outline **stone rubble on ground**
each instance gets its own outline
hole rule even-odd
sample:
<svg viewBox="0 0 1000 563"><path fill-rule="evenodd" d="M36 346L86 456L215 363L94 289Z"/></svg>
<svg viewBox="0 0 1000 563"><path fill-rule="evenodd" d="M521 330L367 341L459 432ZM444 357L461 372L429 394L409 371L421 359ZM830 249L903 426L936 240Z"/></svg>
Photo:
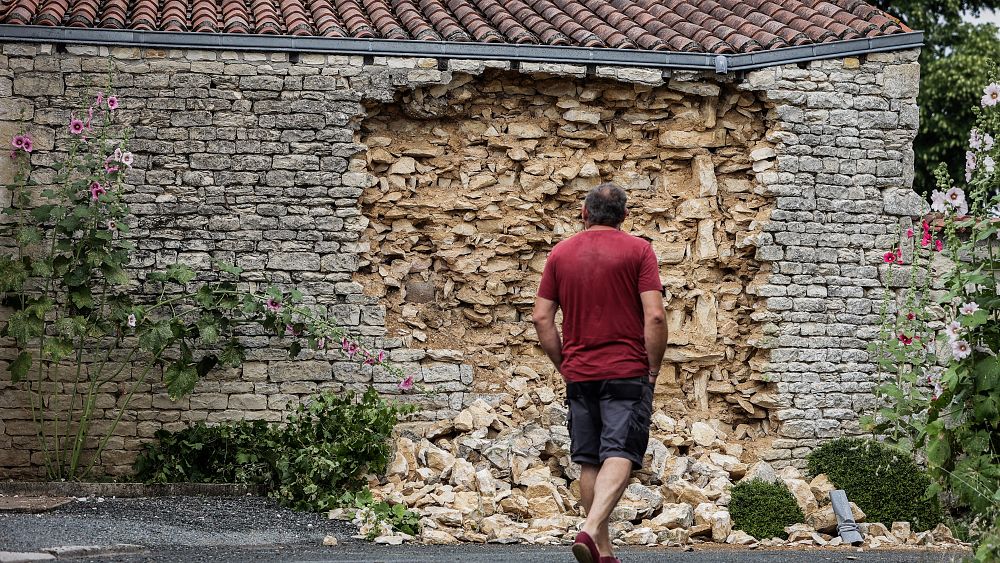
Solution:
<svg viewBox="0 0 1000 563"><path fill-rule="evenodd" d="M480 398L450 421L400 426L395 451L385 478L369 481L374 498L403 504L421 514L421 534L414 540L431 544L470 542L564 544L571 542L583 521L579 487L580 466L570 462L566 410L553 393L539 393L538 417L514 420ZM635 473L612 517L611 532L617 545L679 546L707 542L749 546L838 546L844 542L836 535L836 519L829 503L830 481L824 474L808 480L793 466L777 471L765 461L757 461L740 444L728 442L725 429L703 422L690 423L656 413L643 469ZM728 508L730 487L738 481L757 479L785 483L805 515L805 522L786 527L787 539L773 538L760 541L735 527ZM865 547L952 546L959 544L944 525L919 534L911 531L909 523L895 522L890 529L879 523L863 523L866 514L850 503L865 539ZM382 534L376 542L399 543L411 537L398 534ZM346 511L334 510L330 517L348 518ZM515 401L515 394L502 396L501 401Z"/></svg>

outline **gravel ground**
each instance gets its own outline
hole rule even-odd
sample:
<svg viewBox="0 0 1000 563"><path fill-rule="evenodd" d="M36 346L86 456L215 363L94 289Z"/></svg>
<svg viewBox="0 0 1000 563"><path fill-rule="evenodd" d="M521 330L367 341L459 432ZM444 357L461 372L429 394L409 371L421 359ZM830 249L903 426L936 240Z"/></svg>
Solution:
<svg viewBox="0 0 1000 563"><path fill-rule="evenodd" d="M175 561L193 562L306 561L405 563L487 563L513 561L528 563L553 563L573 560L567 547L512 545L404 546L380 546L349 538L355 529L348 523L330 520L321 514L298 513L278 507L272 500L256 497L169 497L78 501L44 514L0 514L0 551L29 551L64 545L104 545L127 543L148 546L148 553L74 561L137 563ZM924 550L861 552L851 548L820 550L748 550L744 548L709 548L688 552L667 548L630 548L618 554L628 563L754 563L777 562L800 563L846 562L881 563L937 563L961 561L962 553ZM327 533L338 538L339 546L325 547L320 544Z"/></svg>

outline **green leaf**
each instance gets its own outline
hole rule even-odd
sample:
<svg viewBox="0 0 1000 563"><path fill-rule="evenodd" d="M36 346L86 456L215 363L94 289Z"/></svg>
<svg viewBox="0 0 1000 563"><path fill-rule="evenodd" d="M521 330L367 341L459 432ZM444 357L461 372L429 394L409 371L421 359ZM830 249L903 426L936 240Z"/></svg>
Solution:
<svg viewBox="0 0 1000 563"><path fill-rule="evenodd" d="M22 351L9 366L9 370L11 373L13 383L18 383L29 371L32 365L32 354L26 351Z"/></svg>
<svg viewBox="0 0 1000 563"><path fill-rule="evenodd" d="M213 344L218 341L219 335L219 329L215 320L211 317L202 317L197 323L198 330L200 339L206 344Z"/></svg>
<svg viewBox="0 0 1000 563"><path fill-rule="evenodd" d="M165 373L165 381L168 393L171 399L174 400L191 392L198 380L198 372L195 366L179 362L174 362L168 368Z"/></svg>
<svg viewBox="0 0 1000 563"><path fill-rule="evenodd" d="M191 281L195 276L195 272L189 267L183 264L175 264L168 267L166 271L166 274L168 278L182 285Z"/></svg>
<svg viewBox="0 0 1000 563"><path fill-rule="evenodd" d="M289 357L294 358L298 356L302 349L301 343L296 340L291 343L289 347Z"/></svg>
<svg viewBox="0 0 1000 563"><path fill-rule="evenodd" d="M74 305L84 309L92 307L94 303L90 288L85 286L81 286L70 291L70 297Z"/></svg>
<svg viewBox="0 0 1000 563"><path fill-rule="evenodd" d="M927 448L927 457L929 464L939 467L945 466L950 458L951 452L949 441L946 435L942 434L929 436Z"/></svg>

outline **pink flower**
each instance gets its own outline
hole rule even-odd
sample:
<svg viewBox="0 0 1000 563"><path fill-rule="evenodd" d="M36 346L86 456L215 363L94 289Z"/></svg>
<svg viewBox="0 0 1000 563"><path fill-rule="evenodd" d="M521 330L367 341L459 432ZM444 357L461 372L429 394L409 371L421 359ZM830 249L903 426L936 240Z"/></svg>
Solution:
<svg viewBox="0 0 1000 563"><path fill-rule="evenodd" d="M915 319L915 315L913 312L909 312L906 316L907 320L913 320Z"/></svg>
<svg viewBox="0 0 1000 563"><path fill-rule="evenodd" d="M133 154L130 152L123 152L119 160L128 167L131 168L134 160Z"/></svg>
<svg viewBox="0 0 1000 563"><path fill-rule="evenodd" d="M943 250L943 242L941 239L937 239L936 241L935 239L935 250L939 252Z"/></svg>
<svg viewBox="0 0 1000 563"><path fill-rule="evenodd" d="M71 120L69 128L71 133L75 135L81 134L84 130L84 122L74 117Z"/></svg>
<svg viewBox="0 0 1000 563"><path fill-rule="evenodd" d="M914 231L912 228L908 228L910 229L907 229L906 234L907 238L913 238L914 236Z"/></svg>
<svg viewBox="0 0 1000 563"><path fill-rule="evenodd" d="M951 343L951 348L953 356L956 360L961 360L966 358L971 355L972 349L968 342L964 340L956 340Z"/></svg>
<svg viewBox="0 0 1000 563"><path fill-rule="evenodd" d="M974 301L971 301L962 305L959 310L962 315L971 315L977 312L979 309L978 303Z"/></svg>
<svg viewBox="0 0 1000 563"><path fill-rule="evenodd" d="M14 135L12 139L11 143L14 149L19 149L23 147L24 140L24 136L20 135Z"/></svg>
<svg viewBox="0 0 1000 563"><path fill-rule="evenodd" d="M104 98L104 93L99 91L96 98L94 106L100 107L102 105Z"/></svg>
<svg viewBox="0 0 1000 563"><path fill-rule="evenodd" d="M116 96L108 96L107 103L109 110L116 110L119 106L119 102Z"/></svg>
<svg viewBox="0 0 1000 563"><path fill-rule="evenodd" d="M130 327L135 327L136 325L137 320L135 315L134 314L130 314L127 319L127 325Z"/></svg>
<svg viewBox="0 0 1000 563"><path fill-rule="evenodd" d="M962 326L960 322L956 320L949 323L946 327L946 331L948 335L950 341L958 340L961 335L962 330Z"/></svg>
<svg viewBox="0 0 1000 563"><path fill-rule="evenodd" d="M112 156L109 156L104 163L105 172L109 174L117 172L119 169L119 167L113 164Z"/></svg>
<svg viewBox="0 0 1000 563"><path fill-rule="evenodd" d="M23 139L22 149L27 153L31 153L33 149L33 143L31 138L25 135Z"/></svg>
<svg viewBox="0 0 1000 563"><path fill-rule="evenodd" d="M281 307L281 302L272 298L268 298L266 302L266 308L272 312L276 312L280 311Z"/></svg>
<svg viewBox="0 0 1000 563"><path fill-rule="evenodd" d="M909 345L913 343L913 338L908 336L904 333L900 333L897 337L899 341L905 345Z"/></svg>
<svg viewBox="0 0 1000 563"><path fill-rule="evenodd" d="M324 349L325 347L325 337L321 337L317 339L316 344L317 349Z"/></svg>
<svg viewBox="0 0 1000 563"><path fill-rule="evenodd" d="M891 252L886 252L883 256L884 262L890 264L896 262L896 257L895 253L890 251Z"/></svg>
<svg viewBox="0 0 1000 563"><path fill-rule="evenodd" d="M106 189L99 184L96 180L90 186L90 193L93 201L97 201L100 196L107 193Z"/></svg>
<svg viewBox="0 0 1000 563"><path fill-rule="evenodd" d="M384 363L386 354L385 350L379 350L378 354L377 355L377 359L380 364Z"/></svg>
<svg viewBox="0 0 1000 563"><path fill-rule="evenodd" d="M403 391L408 391L412 389L414 385L414 376L410 375L405 378L398 383L398 388Z"/></svg>
<svg viewBox="0 0 1000 563"><path fill-rule="evenodd" d="M88 110L87 118L85 122L85 128L88 130L92 130L93 107L89 107Z"/></svg>

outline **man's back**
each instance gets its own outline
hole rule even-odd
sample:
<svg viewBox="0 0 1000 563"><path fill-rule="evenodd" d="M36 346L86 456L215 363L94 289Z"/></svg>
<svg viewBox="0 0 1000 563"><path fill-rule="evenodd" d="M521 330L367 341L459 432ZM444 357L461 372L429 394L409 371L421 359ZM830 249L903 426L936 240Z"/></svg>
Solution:
<svg viewBox="0 0 1000 563"><path fill-rule="evenodd" d="M640 292L661 290L656 259L649 242L615 229L607 228L595 229L591 228L556 245L548 258L538 293L541 297L558 303L563 312L563 359L561 370L567 381L579 381L644 376L649 368L643 333L643 311Z"/></svg>

